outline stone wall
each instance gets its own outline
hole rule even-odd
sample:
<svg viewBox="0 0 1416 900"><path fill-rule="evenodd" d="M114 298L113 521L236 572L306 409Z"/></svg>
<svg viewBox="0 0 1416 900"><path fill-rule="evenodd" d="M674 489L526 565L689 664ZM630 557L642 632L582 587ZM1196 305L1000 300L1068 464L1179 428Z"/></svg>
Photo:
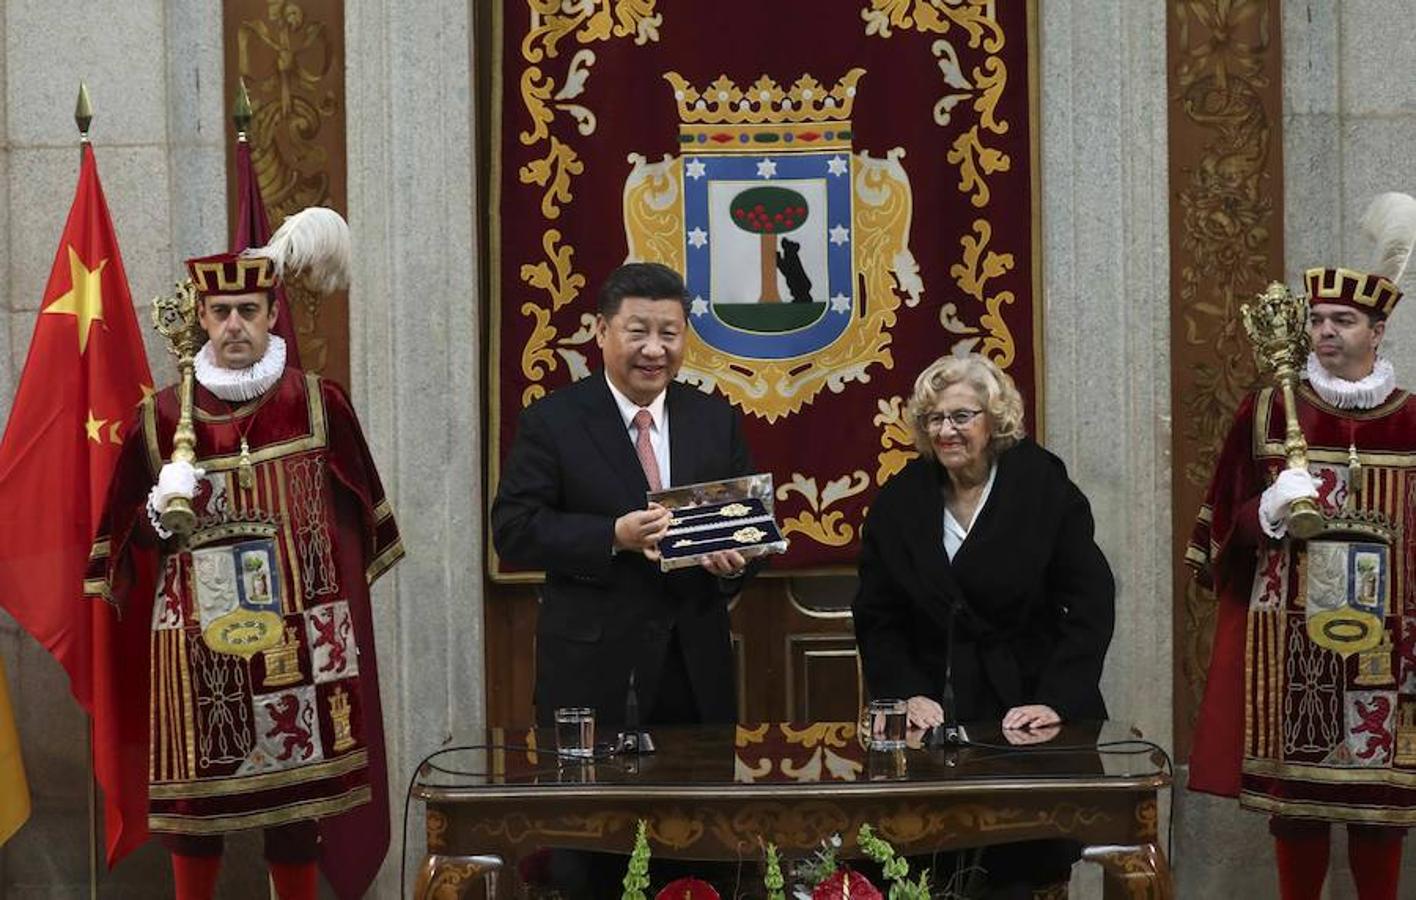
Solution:
<svg viewBox="0 0 1416 900"><path fill-rule="evenodd" d="M1040 6L1042 144L1041 167L1045 319L1046 408L1045 445L1061 457L1092 505L1098 541L1112 567L1118 587L1116 630L1102 682L1111 717L1136 724L1149 740L1171 747L1171 627L1170 596L1168 228L1167 224L1165 7L1112 0L1045 0ZM1074 875L1074 897L1100 896L1099 869L1079 864Z"/></svg>
<svg viewBox="0 0 1416 900"><path fill-rule="evenodd" d="M480 742L477 732L484 724L482 628L482 432L475 220L481 201L475 194L472 69L471 5L461 0L392 5L378 0L350 0L346 4L350 216L357 250L351 304L351 367L354 399L394 504L408 555L375 596L390 767L395 840L376 892L379 897L396 897L399 815L407 783L420 759L445 743ZM409 821L410 873L423 854L423 819L416 813Z"/></svg>

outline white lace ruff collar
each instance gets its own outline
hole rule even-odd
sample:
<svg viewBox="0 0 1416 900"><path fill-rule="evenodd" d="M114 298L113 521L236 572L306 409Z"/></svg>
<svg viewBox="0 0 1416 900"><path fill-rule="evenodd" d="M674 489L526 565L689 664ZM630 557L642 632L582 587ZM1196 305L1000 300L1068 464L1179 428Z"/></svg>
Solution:
<svg viewBox="0 0 1416 900"><path fill-rule="evenodd" d="M1314 390L1327 404L1340 409L1371 409L1383 403L1396 389L1394 367L1385 357L1377 356L1372 372L1361 380L1349 381L1330 374L1321 364L1314 353L1309 353L1305 376Z"/></svg>
<svg viewBox="0 0 1416 900"><path fill-rule="evenodd" d="M211 343L205 344L195 357L195 377L198 382L218 397L229 402L245 402L260 396L270 389L280 379L286 365L286 342L277 334L270 334L267 348L261 359L245 369L229 369L220 366L216 363Z"/></svg>

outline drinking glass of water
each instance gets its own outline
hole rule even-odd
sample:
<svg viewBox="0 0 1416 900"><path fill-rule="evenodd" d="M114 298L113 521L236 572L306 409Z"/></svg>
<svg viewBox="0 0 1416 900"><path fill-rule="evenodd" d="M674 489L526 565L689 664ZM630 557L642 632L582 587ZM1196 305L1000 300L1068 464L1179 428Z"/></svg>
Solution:
<svg viewBox="0 0 1416 900"><path fill-rule="evenodd" d="M906 701L902 699L877 699L869 702L866 719L869 727L868 745L871 750L888 751L903 749L907 745L905 740L907 720Z"/></svg>
<svg viewBox="0 0 1416 900"><path fill-rule="evenodd" d="M585 707L565 707L556 709L554 714L558 752L564 757L588 759L593 758L595 737L595 712L593 708Z"/></svg>

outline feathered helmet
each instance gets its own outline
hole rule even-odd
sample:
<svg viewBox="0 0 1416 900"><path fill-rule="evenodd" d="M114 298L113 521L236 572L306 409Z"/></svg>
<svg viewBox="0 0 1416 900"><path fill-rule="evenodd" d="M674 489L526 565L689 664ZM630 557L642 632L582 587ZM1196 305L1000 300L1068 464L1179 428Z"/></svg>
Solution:
<svg viewBox="0 0 1416 900"><path fill-rule="evenodd" d="M1403 295L1397 286L1416 242L1416 200L1407 194L1391 192L1380 195L1371 203L1361 219L1361 231L1377 245L1377 257L1369 272L1337 267L1311 268L1304 273L1309 305L1326 304L1343 305L1385 318L1390 314Z"/></svg>
<svg viewBox="0 0 1416 900"><path fill-rule="evenodd" d="M348 224L338 213L325 207L310 207L288 216L266 245L233 253L223 253L188 259L186 265L199 294L206 296L229 295L268 291L298 275L309 288L320 294L327 294L348 287L351 246Z"/></svg>

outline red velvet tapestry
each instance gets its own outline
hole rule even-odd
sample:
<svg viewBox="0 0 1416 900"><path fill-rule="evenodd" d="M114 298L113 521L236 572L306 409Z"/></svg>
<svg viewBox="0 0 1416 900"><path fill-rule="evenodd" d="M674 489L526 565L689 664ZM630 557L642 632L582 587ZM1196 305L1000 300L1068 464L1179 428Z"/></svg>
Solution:
<svg viewBox="0 0 1416 900"><path fill-rule="evenodd" d="M828 570L854 565L862 520L875 493L915 452L905 408L916 374L941 354L971 350L986 354L1012 374L1028 403L1028 430L1040 433L1041 375L1034 4L1025 0L731 0L671 4L654 0L511 0L496 4L489 379L490 497L522 407L600 366L592 332L597 284L612 268L631 260L661 261L684 274L691 306L682 381L722 394L742 411L755 463L775 476L777 517L792 545L776 571ZM518 577L492 554L493 577Z"/></svg>

